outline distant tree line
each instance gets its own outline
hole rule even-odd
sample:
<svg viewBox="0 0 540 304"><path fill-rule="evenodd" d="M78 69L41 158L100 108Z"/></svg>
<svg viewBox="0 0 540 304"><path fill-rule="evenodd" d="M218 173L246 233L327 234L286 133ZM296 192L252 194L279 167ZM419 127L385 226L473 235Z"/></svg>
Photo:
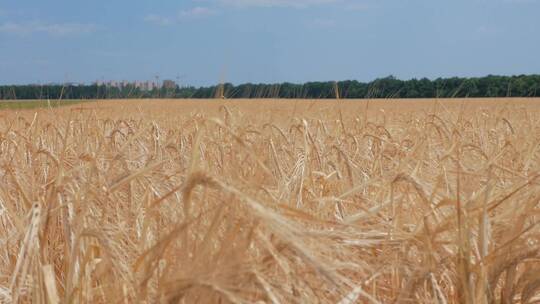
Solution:
<svg viewBox="0 0 540 304"><path fill-rule="evenodd" d="M336 83L332 82L308 82L304 84L283 83L279 84L254 84L250 83L235 85L228 83L220 85L204 87L183 87L154 89L146 92L130 84L119 88L96 84L90 85L8 85L0 86L0 99L116 99L139 98L278 98L336 98ZM378 79L366 83L353 80L337 82L340 98L431 98L438 97L442 98L465 97L540 97L540 75L498 76L490 75L485 77L473 78L439 78L432 80L426 78L406 80L399 80L392 76Z"/></svg>

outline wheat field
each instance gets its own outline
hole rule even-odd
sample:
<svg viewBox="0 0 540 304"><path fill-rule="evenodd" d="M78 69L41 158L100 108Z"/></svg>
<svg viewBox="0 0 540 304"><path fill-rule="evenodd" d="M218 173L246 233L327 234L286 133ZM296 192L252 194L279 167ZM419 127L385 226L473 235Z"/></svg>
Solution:
<svg viewBox="0 0 540 304"><path fill-rule="evenodd" d="M0 111L0 303L500 303L540 303L540 99L454 100L159 100L125 100L90 102L60 108Z"/></svg>

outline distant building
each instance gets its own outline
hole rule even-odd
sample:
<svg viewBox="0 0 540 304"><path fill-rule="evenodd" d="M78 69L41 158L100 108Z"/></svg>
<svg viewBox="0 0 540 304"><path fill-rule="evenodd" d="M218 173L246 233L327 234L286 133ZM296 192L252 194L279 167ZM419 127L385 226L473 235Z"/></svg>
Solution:
<svg viewBox="0 0 540 304"><path fill-rule="evenodd" d="M154 82L149 81L145 81L143 82L138 82L136 83L136 87L143 91L150 91L157 87Z"/></svg>
<svg viewBox="0 0 540 304"><path fill-rule="evenodd" d="M119 81L112 80L108 81L98 80L93 84L100 86L105 86L109 88L117 88L121 89L126 88L131 86L136 88L142 91L150 91L154 89L159 88L158 84L152 81L125 81L127 80ZM165 81L163 84L164 88L165 86L169 87L176 88L176 85L173 81L172 84Z"/></svg>
<svg viewBox="0 0 540 304"><path fill-rule="evenodd" d="M176 89L176 83L172 80L164 80L163 83L162 87L166 89Z"/></svg>

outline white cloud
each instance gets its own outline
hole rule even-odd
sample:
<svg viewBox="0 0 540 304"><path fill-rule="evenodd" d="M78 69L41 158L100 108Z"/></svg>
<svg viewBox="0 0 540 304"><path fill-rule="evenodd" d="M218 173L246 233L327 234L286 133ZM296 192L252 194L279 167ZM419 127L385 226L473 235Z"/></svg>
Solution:
<svg viewBox="0 0 540 304"><path fill-rule="evenodd" d="M179 22L191 19L196 19L211 16L217 14L216 11L206 7L195 7L193 8L179 11L175 16L165 16L154 14L147 15L144 19L147 22L163 26L171 25Z"/></svg>
<svg viewBox="0 0 540 304"><path fill-rule="evenodd" d="M283 7L304 8L316 5L328 4L341 2L343 1L337 0L217 0L223 4L240 7Z"/></svg>
<svg viewBox="0 0 540 304"><path fill-rule="evenodd" d="M144 17L144 21L155 24L164 26L167 25L173 24L173 20L170 18L154 14L151 14Z"/></svg>
<svg viewBox="0 0 540 304"><path fill-rule="evenodd" d="M0 25L0 33L19 35L25 35L39 33L54 36L61 36L90 33L97 30L97 26L93 24L65 23L52 23L32 22L26 23L6 22L1 24Z"/></svg>
<svg viewBox="0 0 540 304"><path fill-rule="evenodd" d="M208 16L216 14L217 13L213 10L206 7L194 7L194 8L187 10L180 11L178 15L179 18L195 18Z"/></svg>

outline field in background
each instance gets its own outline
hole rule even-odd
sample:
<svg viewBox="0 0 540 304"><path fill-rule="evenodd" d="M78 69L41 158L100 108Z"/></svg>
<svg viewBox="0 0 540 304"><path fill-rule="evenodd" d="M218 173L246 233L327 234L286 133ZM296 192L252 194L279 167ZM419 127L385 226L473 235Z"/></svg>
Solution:
<svg viewBox="0 0 540 304"><path fill-rule="evenodd" d="M529 303L540 302L540 99L452 100L126 100L89 102L52 109L0 110L0 302L56 303L60 302L281 303Z"/></svg>
<svg viewBox="0 0 540 304"><path fill-rule="evenodd" d="M84 100L49 100L39 99L41 100L35 99L37 100L0 100L0 110L19 110L23 109L46 108L53 108L61 106L66 106L75 104L85 102Z"/></svg>

